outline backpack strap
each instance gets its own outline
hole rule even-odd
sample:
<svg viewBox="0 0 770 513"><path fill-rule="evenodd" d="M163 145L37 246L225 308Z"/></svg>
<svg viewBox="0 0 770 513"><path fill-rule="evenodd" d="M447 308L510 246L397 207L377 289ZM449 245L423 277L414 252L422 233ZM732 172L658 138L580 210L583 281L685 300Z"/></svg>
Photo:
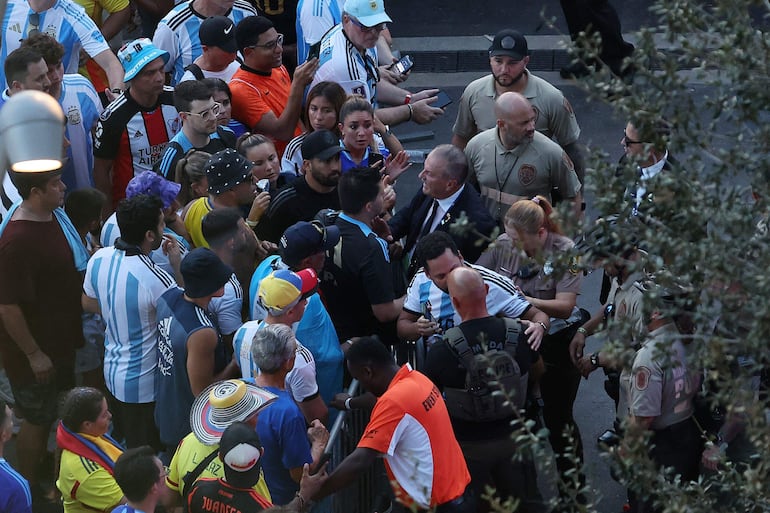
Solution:
<svg viewBox="0 0 770 513"><path fill-rule="evenodd" d="M192 63L184 68L185 71L190 71L196 79L197 80L201 80L205 78L205 77L202 70L197 64L193 63Z"/></svg>
<svg viewBox="0 0 770 513"><path fill-rule="evenodd" d="M218 446L205 457L192 471L187 473L183 478L183 483L184 487L183 490L185 494L189 493L192 486L204 470L215 457L217 456L219 447Z"/></svg>
<svg viewBox="0 0 770 513"><path fill-rule="evenodd" d="M505 344L514 346L514 353L518 346L519 341L519 337L521 333L521 322L517 319L512 319L507 317L503 319L505 324L506 332L506 340Z"/></svg>

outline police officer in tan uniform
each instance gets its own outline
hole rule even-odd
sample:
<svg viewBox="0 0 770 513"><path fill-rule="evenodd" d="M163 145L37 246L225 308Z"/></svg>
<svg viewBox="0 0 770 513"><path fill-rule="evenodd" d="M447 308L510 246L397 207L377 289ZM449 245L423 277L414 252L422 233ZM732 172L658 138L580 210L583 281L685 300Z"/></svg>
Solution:
<svg viewBox="0 0 770 513"><path fill-rule="evenodd" d="M554 220L552 207L543 196L515 202L505 215L505 232L480 258L477 263L512 279L525 295L527 300L551 317L551 327L540 349L545 369L535 388L534 397L542 397L544 422L549 431L549 439L556 456L557 467L562 476L575 468L569 447L574 443L563 434L567 429L574 441L576 454L582 459L582 446L580 433L572 414L581 376L580 372L571 360L567 346L578 328L588 317L588 313L577 308L576 300L583 276L574 266L557 273L558 260L566 255L574 245L572 240L562 235L558 223ZM568 491L570 480L566 480L559 485L565 499L575 496Z"/></svg>
<svg viewBox="0 0 770 513"><path fill-rule="evenodd" d="M527 68L529 61L527 40L520 32L508 28L497 33L489 49L489 55L491 74L471 82L464 91L459 103L457 116L453 129L452 144L463 150L471 138L480 132L497 126L494 111L494 104L498 96L506 92L519 92L530 101L537 112L536 129L548 138L552 138L563 148L575 165L575 170L582 184L584 173L584 157L583 147L578 142L580 131L573 108L561 91L545 80L531 73Z"/></svg>
<svg viewBox="0 0 770 513"><path fill-rule="evenodd" d="M531 198L539 194L552 201L556 199L573 201L575 214L579 216L581 211L581 185L575 172L573 163L561 147L534 129L537 115L530 102L519 93L507 92L499 96L495 103L496 126L480 133L472 138L464 150L469 161L471 178L478 182L482 194L496 220L501 223L504 214L511 205L521 198Z"/></svg>
<svg viewBox="0 0 770 513"><path fill-rule="evenodd" d="M626 438L637 436L647 430L652 430L650 457L658 467L673 467L675 475L679 475L683 481L697 479L701 452L703 447L698 426L692 417L694 412L694 398L700 383L700 376L688 361L689 347L669 312L677 307L677 301L682 299L675 291L666 290L646 281L642 287L652 289L662 305L647 308L646 325L648 332L634 358L632 368L623 370L621 374L621 400L617 414L626 416ZM635 513L647 513L659 510L652 508L652 500L643 500L639 497L641 490L629 490L630 510Z"/></svg>

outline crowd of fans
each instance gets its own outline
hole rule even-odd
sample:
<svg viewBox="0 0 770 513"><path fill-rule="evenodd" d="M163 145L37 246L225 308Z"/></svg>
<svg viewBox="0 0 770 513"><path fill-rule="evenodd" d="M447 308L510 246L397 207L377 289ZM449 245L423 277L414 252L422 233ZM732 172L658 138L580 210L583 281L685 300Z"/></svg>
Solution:
<svg viewBox="0 0 770 513"><path fill-rule="evenodd" d="M581 435L571 412L581 377L604 368L619 420L601 439L610 446L628 429L651 430L656 464L674 467L681 479L696 479L703 446L692 416L700 375L687 365L688 347L675 335L687 332L678 316L642 304L645 290L656 286L641 272L645 254L633 241L600 245L597 232L617 226L604 222L579 250L604 270L610 289L594 316L576 306L582 275L572 237L583 214L584 157L579 127L570 103L557 88L528 71L528 41L513 29L498 32L489 49L491 74L470 83L461 98L451 144L436 145L425 160L419 187L397 211L395 183L411 164L391 126L405 122L429 123L442 115L434 89L409 92L392 53L383 0L299 0L295 14L244 1L135 2L139 17L127 1L9 0L2 33L3 101L24 90L44 91L58 100L67 119L62 169L39 173L7 172L3 182L0 233L0 352L12 395L0 405L0 511L149 511L179 507L195 512L332 510L329 497L384 460L395 505L447 513L491 510L484 488L521 501L519 512L543 509L534 462L517 455L515 435L529 418L544 422L557 460L560 496L584 504ZM666 209L657 179L677 164L664 147L670 126L630 121L622 139L627 161L639 171L623 197L634 217ZM329 471L325 462L330 427L342 410L370 411L356 449ZM584 355L585 339L614 320L634 327L619 336L638 351L632 366L623 366L601 351ZM703 459L710 465L740 439L740 419L732 419ZM629 490L633 511L652 511L651 490ZM16 428L17 422L16 471L1 456ZM124 29L138 34L113 54L107 43ZM626 79L625 46L608 67ZM56 468L45 455L53 426L56 440ZM367 393L350 396L342 391L353 377ZM571 214L563 227L552 208L561 202ZM682 293L668 290L658 294L676 304Z"/></svg>

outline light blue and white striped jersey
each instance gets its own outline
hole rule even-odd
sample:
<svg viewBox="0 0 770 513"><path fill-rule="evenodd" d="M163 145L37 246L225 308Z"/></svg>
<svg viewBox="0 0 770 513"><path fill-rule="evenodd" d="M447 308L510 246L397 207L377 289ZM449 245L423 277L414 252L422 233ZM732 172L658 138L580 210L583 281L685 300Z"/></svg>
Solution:
<svg viewBox="0 0 770 513"><path fill-rule="evenodd" d="M71 0L56 0L52 7L40 13L38 31L49 35L62 44L65 52L62 61L65 73L77 73L81 48L92 57L110 48L93 20L88 16L83 8ZM5 62L8 54L19 47L22 39L28 37L29 31L33 29L29 22L29 16L34 13L26 0L9 0L2 24L2 47L0 51L0 62ZM6 85L4 70L0 66L0 84Z"/></svg>
<svg viewBox="0 0 770 513"><path fill-rule="evenodd" d="M311 46L319 41L327 31L342 21L343 0L299 0L297 4L296 26L297 40L297 61L299 65L306 61Z"/></svg>
<svg viewBox="0 0 770 513"><path fill-rule="evenodd" d="M320 46L319 67L310 86L310 89L321 81L330 81L337 82L349 94L358 94L369 100L376 107L376 85L379 78L377 48L373 47L368 49L362 54L347 37L343 30L342 24L338 24L323 36Z"/></svg>
<svg viewBox="0 0 770 513"><path fill-rule="evenodd" d="M298 403L317 394L319 390L316 379L315 361L311 352L298 341L294 366L285 379L286 388ZM264 321L247 321L235 333L233 341L234 356L237 360L243 379L251 379L260 371L253 360L251 350L255 334L268 324Z"/></svg>
<svg viewBox="0 0 770 513"><path fill-rule="evenodd" d="M202 53L202 49L199 37L200 24L207 18L195 11L192 5L194 1L190 0L176 6L162 18L157 27L153 39L153 44L169 53L170 58L165 67L165 71L172 74L171 85L175 85L180 82L186 67L193 63ZM244 0L236 0L227 15L236 25L245 17L258 15L256 9Z"/></svg>
<svg viewBox="0 0 770 513"><path fill-rule="evenodd" d="M4 458L0 457L0 511L4 512L21 513L31 513L31 505L32 499L29 485L27 480L12 467Z"/></svg>
<svg viewBox="0 0 770 513"><path fill-rule="evenodd" d="M422 306L430 300L432 316L444 331L459 324L461 319L454 309L449 294L438 288L425 273L421 268L413 278L407 290L405 301L403 306L404 310L418 316L422 316ZM486 298L487 308L490 315L495 316L499 314L512 319L521 317L532 305L519 293L510 279L481 266L466 263L466 265L478 271L489 288Z"/></svg>
<svg viewBox="0 0 770 513"><path fill-rule="evenodd" d="M106 326L104 364L104 375L106 384L111 393L119 400L126 403L145 403L154 402L156 371L158 361L157 350L158 325L156 318L156 308L159 297L167 290L176 285L173 278L153 262L150 257L142 254L129 256L123 251L109 246L101 249L89 260L83 288L87 296L98 300Z"/></svg>
<svg viewBox="0 0 770 513"><path fill-rule="evenodd" d="M62 180L70 191L93 186L93 150L92 131L103 109L102 104L95 89L89 80L78 74L64 74L61 86L62 90L59 100L66 118L65 134L70 144L67 150L68 161L63 170Z"/></svg>
<svg viewBox="0 0 770 513"><path fill-rule="evenodd" d="M242 317L243 292L242 287L235 274L232 274L229 280L224 287L224 292L223 296L212 298L209 304L208 311L214 314L216 318L219 331L222 335L231 335L243 324Z"/></svg>
<svg viewBox="0 0 770 513"><path fill-rule="evenodd" d="M100 236L100 245L103 247L114 246L115 241L120 237L120 232L115 211L103 224ZM155 264L160 267L170 275L174 276L175 272L167 256L161 247L151 252L150 257ZM181 258L183 259L191 249L187 241L181 236L166 226L163 233L172 237L176 241L180 251Z"/></svg>

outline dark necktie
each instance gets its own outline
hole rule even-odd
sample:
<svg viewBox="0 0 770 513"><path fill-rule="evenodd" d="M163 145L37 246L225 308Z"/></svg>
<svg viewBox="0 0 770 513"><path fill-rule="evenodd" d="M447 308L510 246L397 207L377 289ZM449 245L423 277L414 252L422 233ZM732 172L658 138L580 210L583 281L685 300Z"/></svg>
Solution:
<svg viewBox="0 0 770 513"><path fill-rule="evenodd" d="M438 200L434 199L431 206L431 211L429 216L427 220L423 226L419 235L418 240L429 233L434 222L439 208Z"/></svg>

